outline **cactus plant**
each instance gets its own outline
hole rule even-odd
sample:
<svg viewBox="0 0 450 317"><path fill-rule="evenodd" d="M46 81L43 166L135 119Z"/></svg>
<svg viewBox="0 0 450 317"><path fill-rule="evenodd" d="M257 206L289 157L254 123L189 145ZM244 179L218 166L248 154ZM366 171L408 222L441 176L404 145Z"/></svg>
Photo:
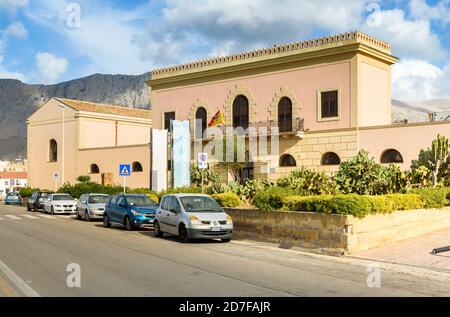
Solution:
<svg viewBox="0 0 450 317"><path fill-rule="evenodd" d="M432 168L432 176L433 186L437 186L438 182L438 175L440 167L446 162L449 156L449 140L445 137L438 134L437 138L432 142L430 164Z"/></svg>

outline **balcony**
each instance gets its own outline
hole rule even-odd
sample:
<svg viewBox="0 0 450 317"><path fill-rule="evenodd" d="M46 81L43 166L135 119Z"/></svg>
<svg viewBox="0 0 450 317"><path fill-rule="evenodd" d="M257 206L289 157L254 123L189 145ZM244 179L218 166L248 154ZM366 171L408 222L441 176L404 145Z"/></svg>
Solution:
<svg viewBox="0 0 450 317"><path fill-rule="evenodd" d="M304 118L294 118L292 122L288 121L279 122L274 120L264 121L250 122L248 129L245 129L245 131L239 132L248 137L249 135L254 136L265 135L269 136L273 134L271 133L276 133L276 129L278 129L278 134L283 137L295 136L302 139L304 136ZM233 128L233 125L221 125L216 127L223 133L221 134L225 136L227 128ZM207 141L213 139L215 135L212 135L208 137L203 137L202 141ZM201 140L197 138L191 137L196 140ZM238 134L237 130L234 134Z"/></svg>

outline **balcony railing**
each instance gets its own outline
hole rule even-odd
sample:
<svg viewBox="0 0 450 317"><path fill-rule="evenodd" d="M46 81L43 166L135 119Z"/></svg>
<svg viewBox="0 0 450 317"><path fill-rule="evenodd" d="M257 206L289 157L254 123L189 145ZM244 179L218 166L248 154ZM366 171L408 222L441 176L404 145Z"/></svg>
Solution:
<svg viewBox="0 0 450 317"><path fill-rule="evenodd" d="M243 128L239 131L237 128L235 131L236 134L243 134L247 136L250 134L262 135L263 134L272 135L270 134L276 133L276 129L278 129L278 135L296 135L303 138L304 126L304 118L294 118L293 120L279 121L274 120L264 121L250 122L248 127L240 127ZM216 127L221 131L222 135L226 135L227 128L235 128L231 125L221 125ZM203 140L210 140L213 136L208 137L203 137ZM193 138L198 139L193 136Z"/></svg>

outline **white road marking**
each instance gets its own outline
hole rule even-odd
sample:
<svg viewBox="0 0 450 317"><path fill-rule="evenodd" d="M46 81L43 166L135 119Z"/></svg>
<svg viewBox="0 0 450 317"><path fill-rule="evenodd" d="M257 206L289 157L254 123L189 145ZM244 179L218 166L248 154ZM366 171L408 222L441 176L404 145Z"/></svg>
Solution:
<svg viewBox="0 0 450 317"><path fill-rule="evenodd" d="M4 216L14 220L21 220L23 219L16 216L12 215L6 215Z"/></svg>
<svg viewBox="0 0 450 317"><path fill-rule="evenodd" d="M25 296L30 297L40 297L40 295L34 290L24 281L16 274L4 263L0 260L0 269L17 287L22 291Z"/></svg>
<svg viewBox="0 0 450 317"><path fill-rule="evenodd" d="M38 219L40 218L35 216L29 215L22 215L22 216L27 218L30 219Z"/></svg>
<svg viewBox="0 0 450 317"><path fill-rule="evenodd" d="M44 218L51 219L56 219L56 217L50 215L40 214L39 215L39 216Z"/></svg>

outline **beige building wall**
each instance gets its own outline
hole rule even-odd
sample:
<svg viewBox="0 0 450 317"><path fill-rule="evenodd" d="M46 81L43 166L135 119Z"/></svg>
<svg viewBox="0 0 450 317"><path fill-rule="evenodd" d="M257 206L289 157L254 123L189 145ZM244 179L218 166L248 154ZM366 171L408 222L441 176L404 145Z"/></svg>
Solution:
<svg viewBox="0 0 450 317"><path fill-rule="evenodd" d="M119 177L119 164L131 164L135 162L140 162L143 168L143 172L135 173L127 179L127 185L131 187L150 187L150 147L149 143L151 126L151 119L106 113L96 113L76 110L69 106L65 106L64 169L64 179L58 182L52 181L52 176L55 172L59 172L62 178L62 150L63 146L62 129L62 108L57 105L62 103L55 99L51 99L35 112L28 120L28 137L27 152L29 175L29 186L54 190L61 185L62 181L74 184L78 175L90 175L92 180L101 183L101 174L109 172L113 173L113 182L119 184L123 182ZM49 143L52 139L56 140L58 153L56 162L49 162ZM100 169L100 174L90 174L90 164L97 164Z"/></svg>
<svg viewBox="0 0 450 317"><path fill-rule="evenodd" d="M125 146L110 148L84 149L79 151L79 157L77 169L81 175L89 175L94 182L102 183L101 177L102 173L113 173L113 183L119 185L123 185L123 177L119 177L119 164L131 164L134 162L139 162L143 168L143 172L132 172L131 176L126 178L126 185L135 188L150 188L150 144L143 144L145 145ZM101 173L98 174L90 174L90 168L91 164L97 164Z"/></svg>

